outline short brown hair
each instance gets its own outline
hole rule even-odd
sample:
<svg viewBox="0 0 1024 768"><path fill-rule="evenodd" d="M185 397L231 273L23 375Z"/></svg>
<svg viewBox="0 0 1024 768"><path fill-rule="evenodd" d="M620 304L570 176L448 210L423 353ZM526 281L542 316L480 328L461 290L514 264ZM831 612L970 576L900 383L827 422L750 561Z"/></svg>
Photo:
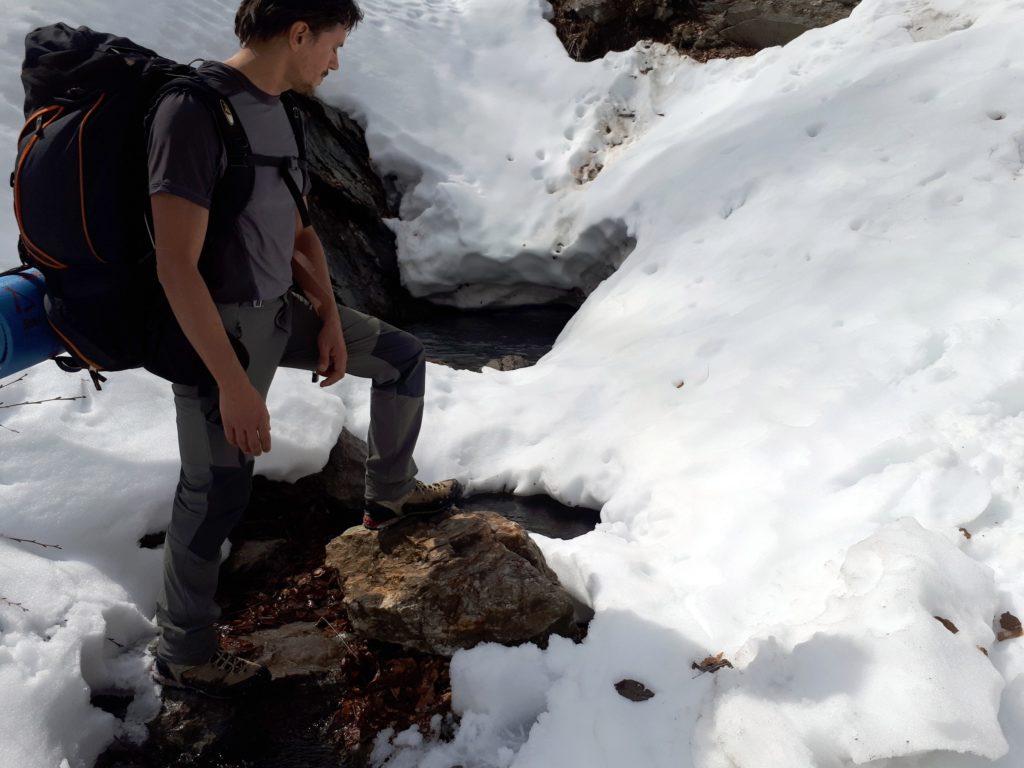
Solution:
<svg viewBox="0 0 1024 768"><path fill-rule="evenodd" d="M339 24L351 30L363 19L363 13L355 0L242 0L235 17L235 33L242 45L271 39L289 30L295 22L304 21L309 25L311 32L315 35L326 29Z"/></svg>

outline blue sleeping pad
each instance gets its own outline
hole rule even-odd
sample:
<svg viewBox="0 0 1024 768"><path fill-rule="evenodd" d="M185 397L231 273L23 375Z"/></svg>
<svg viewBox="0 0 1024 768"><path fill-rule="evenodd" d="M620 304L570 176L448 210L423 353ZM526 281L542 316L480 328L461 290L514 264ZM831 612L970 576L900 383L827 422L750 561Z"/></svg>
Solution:
<svg viewBox="0 0 1024 768"><path fill-rule="evenodd" d="M46 286L39 270L32 269L21 273L0 277L0 378L6 377L49 359L64 351L46 318L43 301Z"/></svg>

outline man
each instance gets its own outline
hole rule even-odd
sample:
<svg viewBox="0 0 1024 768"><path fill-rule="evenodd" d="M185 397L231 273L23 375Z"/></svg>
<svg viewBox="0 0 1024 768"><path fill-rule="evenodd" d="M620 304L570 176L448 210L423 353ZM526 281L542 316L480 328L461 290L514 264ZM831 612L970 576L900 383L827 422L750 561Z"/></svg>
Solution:
<svg viewBox="0 0 1024 768"><path fill-rule="evenodd" d="M332 386L348 372L372 379L371 424L369 429L364 526L377 528L411 514L446 508L462 494L455 479L426 485L417 480L412 454L421 425L425 371L424 349L418 339L371 316L335 304L322 244L312 226L304 226L283 173L291 173L305 200L310 185L301 170L257 165L253 194L226 237L214 248L206 247L213 190L226 165L224 147L209 109L192 93L171 92L159 102L149 140L150 189L160 283L184 332L216 383L196 386L173 385L182 466L165 547L163 588L158 601L157 621L161 629L154 674L165 685L190 688L215 696L231 696L269 680L268 669L218 649L214 623L221 613L215 601L221 546L248 504L254 457L271 450L271 426L265 398L278 365L315 371L326 378L319 386ZM196 72L229 102L246 131L254 155L297 156L295 136L280 96L287 89L309 94L338 64L338 51L363 15L354 0L243 0L234 21L241 48L224 62L205 62ZM310 304L287 292L295 279Z"/></svg>

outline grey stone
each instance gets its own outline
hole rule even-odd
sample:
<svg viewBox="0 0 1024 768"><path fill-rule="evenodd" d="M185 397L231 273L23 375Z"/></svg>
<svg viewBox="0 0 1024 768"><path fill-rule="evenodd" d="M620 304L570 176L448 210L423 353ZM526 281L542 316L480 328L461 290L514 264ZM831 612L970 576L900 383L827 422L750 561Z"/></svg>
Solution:
<svg viewBox="0 0 1024 768"><path fill-rule="evenodd" d="M465 512L455 509L434 518L415 518L375 532L356 527L328 543L326 565L338 571L343 602L354 631L364 636L443 656L485 642L515 644L546 637L551 631L572 632L573 602L544 560L542 553L522 527L493 512Z"/></svg>
<svg viewBox="0 0 1024 768"><path fill-rule="evenodd" d="M320 675L333 672L339 668L341 661L348 652L343 640L336 637L334 631L319 628L314 622L295 622L273 629L257 631L243 638L262 650L254 661L268 666L274 679Z"/></svg>
<svg viewBox="0 0 1024 768"><path fill-rule="evenodd" d="M739 45L757 48L762 48L786 44L808 30L829 25L849 15L851 6L842 0L743 0L733 4L725 11L720 32L723 38Z"/></svg>
<svg viewBox="0 0 1024 768"><path fill-rule="evenodd" d="M513 370L530 366L531 362L524 356L516 354L511 354L490 360L483 366L503 371Z"/></svg>
<svg viewBox="0 0 1024 768"><path fill-rule="evenodd" d="M363 505L365 486L365 463L367 455L367 443L344 428L331 451L327 463L319 474L324 493L352 509Z"/></svg>
<svg viewBox="0 0 1024 768"><path fill-rule="evenodd" d="M245 541L233 548L229 557L223 566L227 574L234 577L244 576L273 569L275 557L287 542L282 539L271 539L269 540L251 540Z"/></svg>

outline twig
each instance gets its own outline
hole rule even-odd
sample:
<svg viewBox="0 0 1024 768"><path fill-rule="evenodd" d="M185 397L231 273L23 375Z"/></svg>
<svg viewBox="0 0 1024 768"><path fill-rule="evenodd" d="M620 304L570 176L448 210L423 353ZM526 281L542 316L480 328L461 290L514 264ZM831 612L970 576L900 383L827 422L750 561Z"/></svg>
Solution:
<svg viewBox="0 0 1024 768"><path fill-rule="evenodd" d="M336 638L344 645L347 651L352 656L356 658L357 654L354 648L349 644L344 635L324 616L320 614L317 614L320 620L326 623L336 634Z"/></svg>
<svg viewBox="0 0 1024 768"><path fill-rule="evenodd" d="M27 401L19 403L9 404L0 403L0 409L7 409L27 405L40 404L48 402L67 401L72 401L80 399L85 399L85 396L79 395L81 396L67 397L59 397L36 401Z"/></svg>
<svg viewBox="0 0 1024 768"><path fill-rule="evenodd" d="M19 603L10 600L0 595L0 602L17 608L28 614L29 610Z"/></svg>
<svg viewBox="0 0 1024 768"><path fill-rule="evenodd" d="M10 386L19 382L26 378L27 372L17 379L6 383L0 383L0 389Z"/></svg>
<svg viewBox="0 0 1024 768"><path fill-rule="evenodd" d="M110 637L105 638L120 648L124 648L125 646L117 641Z"/></svg>
<svg viewBox="0 0 1024 768"><path fill-rule="evenodd" d="M0 538L8 539L8 540L19 543L28 543L35 544L41 547L46 548L63 549L60 545L45 544L31 539L21 539L0 533Z"/></svg>
<svg viewBox="0 0 1024 768"><path fill-rule="evenodd" d="M2 424L0 424L0 428L1 428L16 434L21 434L20 431L10 428L9 428Z"/></svg>

